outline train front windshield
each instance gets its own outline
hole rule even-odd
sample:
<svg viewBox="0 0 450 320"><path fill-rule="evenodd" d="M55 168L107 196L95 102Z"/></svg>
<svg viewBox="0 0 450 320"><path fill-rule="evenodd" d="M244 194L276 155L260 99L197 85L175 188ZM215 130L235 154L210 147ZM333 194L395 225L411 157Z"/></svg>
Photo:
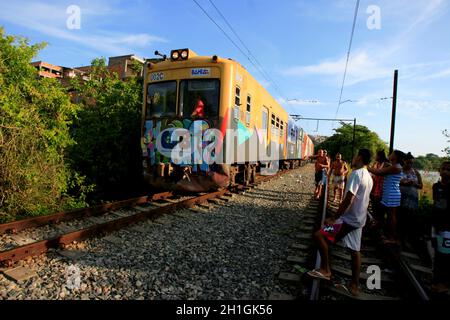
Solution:
<svg viewBox="0 0 450 320"><path fill-rule="evenodd" d="M176 81L168 81L164 82L152 83L148 85L147 96L147 108L146 112L147 119L154 117L171 117L176 116L176 103L177 85Z"/></svg>
<svg viewBox="0 0 450 320"><path fill-rule="evenodd" d="M197 113L198 109L201 109L201 117L216 117L219 113L219 95L220 83L219 79L201 79L199 80L182 80L180 84L180 108L183 117L190 117Z"/></svg>

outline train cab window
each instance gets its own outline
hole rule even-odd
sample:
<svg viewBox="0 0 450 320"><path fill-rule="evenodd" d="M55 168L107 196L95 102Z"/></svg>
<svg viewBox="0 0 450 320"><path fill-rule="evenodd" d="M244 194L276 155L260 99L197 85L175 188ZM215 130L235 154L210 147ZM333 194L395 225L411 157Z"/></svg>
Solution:
<svg viewBox="0 0 450 320"><path fill-rule="evenodd" d="M153 117L176 116L176 97L177 85L176 81L165 81L167 82L150 83L147 88L146 109L146 118L149 119Z"/></svg>
<svg viewBox="0 0 450 320"><path fill-rule="evenodd" d="M250 125L251 113L251 97L249 94L247 97L246 114L246 125L248 126Z"/></svg>
<svg viewBox="0 0 450 320"><path fill-rule="evenodd" d="M240 98L241 91L240 87L236 86L235 91L235 102L234 111L233 113L234 119L239 119L240 115L240 110L241 100L241 96Z"/></svg>
<svg viewBox="0 0 450 320"><path fill-rule="evenodd" d="M199 118L208 117L216 117L219 113L219 99L220 81L217 79L201 79L197 80L182 80L180 84L180 109L182 112L182 116L187 117Z"/></svg>
<svg viewBox="0 0 450 320"><path fill-rule="evenodd" d="M284 124L282 120L281 120L280 124L280 128L281 136L283 136L284 132L283 128L284 130Z"/></svg>

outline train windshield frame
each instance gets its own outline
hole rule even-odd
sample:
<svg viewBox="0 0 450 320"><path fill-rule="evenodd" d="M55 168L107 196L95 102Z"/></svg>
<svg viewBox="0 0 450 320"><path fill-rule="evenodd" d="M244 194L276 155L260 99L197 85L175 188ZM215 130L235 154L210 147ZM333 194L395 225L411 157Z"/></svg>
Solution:
<svg viewBox="0 0 450 320"><path fill-rule="evenodd" d="M148 119L154 117L171 117L176 116L177 112L177 105L176 101L177 97L177 81L175 80L168 81L149 83L147 87L146 108L146 118Z"/></svg>
<svg viewBox="0 0 450 320"><path fill-rule="evenodd" d="M198 104L198 97L202 101L204 106L203 109L204 114L203 117L219 117L220 95L220 79L216 78L209 78L207 79L186 79L180 81L180 87L179 100L181 116L190 117Z"/></svg>

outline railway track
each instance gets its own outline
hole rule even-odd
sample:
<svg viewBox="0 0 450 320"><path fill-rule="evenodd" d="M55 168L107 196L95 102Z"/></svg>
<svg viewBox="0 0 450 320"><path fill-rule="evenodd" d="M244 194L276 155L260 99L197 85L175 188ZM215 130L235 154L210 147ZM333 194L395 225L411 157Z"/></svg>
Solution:
<svg viewBox="0 0 450 320"><path fill-rule="evenodd" d="M250 189L261 183L280 176L290 170L285 170L271 176L257 176L255 183L247 186L239 185L213 192L187 196L166 192L107 204L93 207L26 219L0 225L0 266L11 267L15 262L45 253L51 249L64 249L67 245L100 235L104 235L147 219L155 219L162 215L171 213L184 208L190 208L197 205L201 206L208 202L219 204L225 203L233 193L240 193Z"/></svg>
<svg viewBox="0 0 450 320"><path fill-rule="evenodd" d="M382 245L378 232L371 230L364 230L361 250L362 258L360 281L360 295L356 297L345 291L337 288L339 284L349 285L351 278L351 259L350 254L338 246L330 247L332 277L331 282L323 281L316 279L304 280L309 283L309 300L339 300L346 299L369 300L415 300L426 301L430 300L430 287L432 270L423 263L417 253L401 251L397 246ZM329 201L328 185L324 190L318 210L318 216L322 225L325 217L333 214L339 208ZM373 269L381 271L379 285L375 285ZM313 268L318 268L320 264L320 254L316 250Z"/></svg>

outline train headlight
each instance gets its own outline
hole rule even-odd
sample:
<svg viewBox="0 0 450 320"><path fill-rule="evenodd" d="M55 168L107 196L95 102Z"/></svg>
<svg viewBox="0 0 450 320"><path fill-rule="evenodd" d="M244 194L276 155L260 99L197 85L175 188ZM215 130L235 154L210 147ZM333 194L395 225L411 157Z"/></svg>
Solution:
<svg viewBox="0 0 450 320"><path fill-rule="evenodd" d="M188 50L182 50L181 53L181 57L184 61L185 60L187 59L189 55Z"/></svg>
<svg viewBox="0 0 450 320"><path fill-rule="evenodd" d="M171 55L171 59L174 60L178 60L179 58L179 52L177 51L172 51Z"/></svg>

